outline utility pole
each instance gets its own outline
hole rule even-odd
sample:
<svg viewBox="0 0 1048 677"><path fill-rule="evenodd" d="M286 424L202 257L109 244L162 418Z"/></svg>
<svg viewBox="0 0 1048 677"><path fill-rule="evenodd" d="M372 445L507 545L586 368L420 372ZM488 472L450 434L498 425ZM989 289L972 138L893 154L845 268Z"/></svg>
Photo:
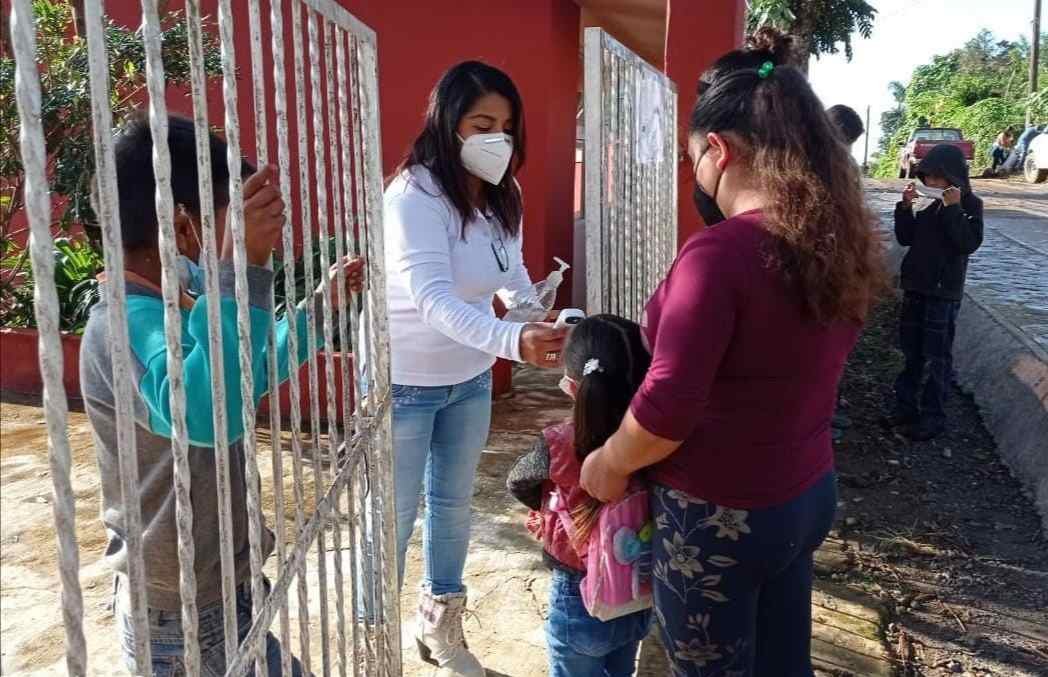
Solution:
<svg viewBox="0 0 1048 677"><path fill-rule="evenodd" d="M867 105L865 130L863 171L864 175L868 175L869 142L870 136L870 120L871 106Z"/></svg>
<svg viewBox="0 0 1048 677"><path fill-rule="evenodd" d="M1029 92L1031 96L1038 91L1038 74L1040 54L1040 32L1041 0L1034 0L1033 37L1032 35L1030 68L1029 77ZM1033 123L1032 116L1032 107L1028 104L1026 118L1026 125L1029 126Z"/></svg>

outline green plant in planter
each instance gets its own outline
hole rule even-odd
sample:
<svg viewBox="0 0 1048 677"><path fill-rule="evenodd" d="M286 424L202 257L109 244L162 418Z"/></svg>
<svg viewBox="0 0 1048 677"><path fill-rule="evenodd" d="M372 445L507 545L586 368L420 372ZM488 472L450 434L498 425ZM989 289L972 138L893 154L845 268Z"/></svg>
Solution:
<svg viewBox="0 0 1048 677"><path fill-rule="evenodd" d="M94 166L88 52L85 38L77 34L76 13L71 0L33 0L37 31L37 61L40 65L41 113L47 156L47 167L56 219L52 230L65 233L76 225L84 226L90 240L96 240L96 221L89 198ZM19 152L19 119L14 93L15 61L7 50L0 59L0 300L0 326L32 326L32 314L11 306L32 296L30 291L20 289L28 278L28 254L23 244L27 230L24 217L24 173ZM145 53L140 30L125 27L106 20L105 32L109 63L110 105L117 125L139 109L145 100ZM190 69L187 28L181 11L162 12L162 53L167 84L182 87L189 83ZM221 74L220 51L211 31L204 31L205 71L210 78ZM63 310L77 307L62 300Z"/></svg>
<svg viewBox="0 0 1048 677"><path fill-rule="evenodd" d="M97 276L103 267L102 257L87 239L62 237L55 240L54 252L55 282L59 303L60 329L78 334L82 333L91 308L98 300L100 291ZM0 305L6 326L33 327L35 322L34 314L33 283L31 269L27 268L14 291L13 296ZM21 252L16 250L12 255L20 256Z"/></svg>

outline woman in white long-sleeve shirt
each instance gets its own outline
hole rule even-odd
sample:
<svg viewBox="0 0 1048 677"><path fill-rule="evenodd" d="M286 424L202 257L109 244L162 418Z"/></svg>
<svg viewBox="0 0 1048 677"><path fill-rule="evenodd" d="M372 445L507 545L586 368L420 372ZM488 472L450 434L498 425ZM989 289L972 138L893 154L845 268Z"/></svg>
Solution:
<svg viewBox="0 0 1048 677"><path fill-rule="evenodd" d="M500 321L491 307L496 293L512 305L514 295L530 292L532 284L522 259L522 191L513 176L524 160L524 118L520 95L508 75L480 62L465 62L448 70L431 93L424 127L384 193L384 219L392 363L394 444L399 567L402 581L406 548L416 519L420 491L426 496L423 546L425 563L416 640L423 659L440 666L440 676L484 675L481 665L465 646L460 620L467 596L462 577L469 540L471 503L476 468L489 431L491 404L491 369L497 357L549 367L555 366L564 335L547 324L523 324Z"/></svg>

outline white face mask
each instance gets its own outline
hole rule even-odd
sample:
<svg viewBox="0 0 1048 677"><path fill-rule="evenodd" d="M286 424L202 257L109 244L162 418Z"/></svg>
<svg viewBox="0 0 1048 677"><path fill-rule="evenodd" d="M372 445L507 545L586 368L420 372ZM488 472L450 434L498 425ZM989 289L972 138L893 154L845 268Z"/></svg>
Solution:
<svg viewBox="0 0 1048 677"><path fill-rule="evenodd" d="M496 185L500 184L507 170L513 154L513 144L512 137L504 133L493 133L475 134L466 139L459 138L462 142L461 159L465 169L475 176L491 184Z"/></svg>
<svg viewBox="0 0 1048 677"><path fill-rule="evenodd" d="M916 192L923 197L935 200L943 200L944 189L936 188L920 184L916 185Z"/></svg>
<svg viewBox="0 0 1048 677"><path fill-rule="evenodd" d="M574 400L575 398L578 387L578 383L569 376L566 373L559 382L559 388L567 395Z"/></svg>

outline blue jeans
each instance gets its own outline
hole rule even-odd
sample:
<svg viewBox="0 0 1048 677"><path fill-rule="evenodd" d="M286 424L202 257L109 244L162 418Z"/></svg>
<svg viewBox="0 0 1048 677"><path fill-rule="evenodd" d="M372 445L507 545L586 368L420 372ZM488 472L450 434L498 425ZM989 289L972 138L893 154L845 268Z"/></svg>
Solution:
<svg viewBox="0 0 1048 677"><path fill-rule="evenodd" d="M937 298L914 292L905 292L900 319L900 346L905 358L905 368L895 381L896 410L899 414L914 417L919 416L924 420L941 425L946 419L945 404L949 395L953 373L952 345L955 337L956 321L961 302ZM923 379L927 363L927 382Z"/></svg>
<svg viewBox="0 0 1048 677"><path fill-rule="evenodd" d="M810 654L813 554L830 530L836 506L836 484L834 472L829 472L812 487L790 502L770 508L750 510L728 509L656 484L652 488L652 515L658 531L653 539L653 576L656 613L675 677L705 677L715 675L813 677Z"/></svg>
<svg viewBox="0 0 1048 677"><path fill-rule="evenodd" d="M570 573L554 568L551 579L549 609L546 631L549 654L549 677L629 677L634 674L639 646L649 630L651 617L650 611L639 612L604 622L589 615L584 606L580 592L581 575Z"/></svg>
<svg viewBox="0 0 1048 677"><path fill-rule="evenodd" d="M178 677L185 674L184 659L184 641L181 626L181 611L148 609L147 614L151 641L152 673L153 677ZM200 674L204 677L221 677L226 671L222 601L199 609L198 622L198 635L200 655ZM125 583L119 576L113 601L125 664L131 673L135 674L134 631L125 595L121 595L119 589ZM237 587L236 605L239 641L244 641L252 621L252 601L249 581ZM281 645L271 632L266 637L267 677L282 677ZM298 658L292 657L292 676L298 677L304 674Z"/></svg>
<svg viewBox="0 0 1048 677"><path fill-rule="evenodd" d="M395 471L399 580L403 582L406 552L417 515L420 493L424 492L426 508L423 536L425 563L424 582L435 595L463 592L462 578L470 537L471 507L476 469L489 433L492 397L492 374L488 371L467 382L450 386L428 387L392 385L393 405L392 424Z"/></svg>
<svg viewBox="0 0 1048 677"><path fill-rule="evenodd" d="M1005 163L1010 153L1009 149L994 144L991 149L992 168L995 170L999 166Z"/></svg>

